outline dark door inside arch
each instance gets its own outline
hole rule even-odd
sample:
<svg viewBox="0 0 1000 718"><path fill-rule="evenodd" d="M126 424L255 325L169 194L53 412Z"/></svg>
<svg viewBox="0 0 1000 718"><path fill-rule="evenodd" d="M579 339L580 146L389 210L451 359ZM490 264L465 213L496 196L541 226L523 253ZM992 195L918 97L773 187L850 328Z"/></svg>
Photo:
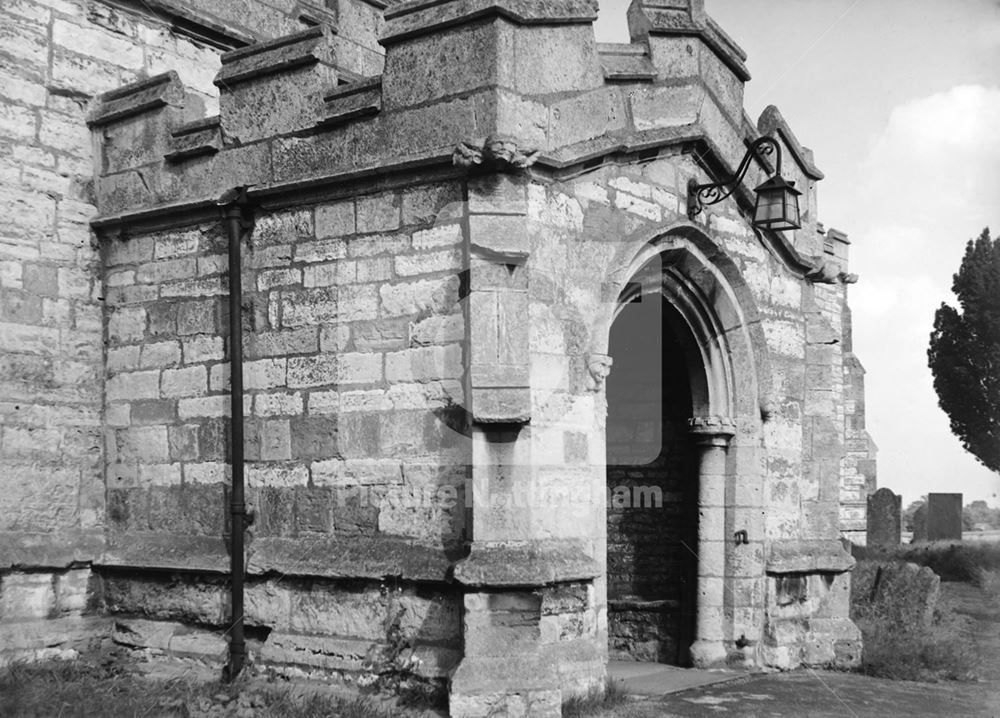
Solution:
<svg viewBox="0 0 1000 718"><path fill-rule="evenodd" d="M677 665L689 665L689 648L694 639L697 574L697 482L696 455L687 428L692 412L691 390L681 337L674 328L683 326L676 312L660 295L646 295L626 305L612 327L608 351L614 360L607 384L608 417L607 421L608 539L607 545L609 652L611 660L652 661Z"/></svg>

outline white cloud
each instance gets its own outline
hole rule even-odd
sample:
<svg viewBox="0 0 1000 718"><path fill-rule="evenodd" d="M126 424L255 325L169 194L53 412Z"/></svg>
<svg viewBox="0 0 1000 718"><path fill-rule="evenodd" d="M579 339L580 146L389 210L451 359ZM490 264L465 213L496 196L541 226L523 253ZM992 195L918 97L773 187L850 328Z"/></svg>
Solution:
<svg viewBox="0 0 1000 718"><path fill-rule="evenodd" d="M886 127L873 143L861 167L862 179L858 201L868 212L888 218L894 223L903 222L937 229L988 222L1000 199L1000 131L1000 88L964 85L898 106L892 110Z"/></svg>
<svg viewBox="0 0 1000 718"><path fill-rule="evenodd" d="M905 494L907 502L929 491L964 491L970 499L990 497L995 504L1000 481L965 452L948 428L947 417L938 407L925 357L935 309L943 301L953 302L950 289L952 275L958 269L966 242L987 225L1000 230L1000 88L966 85L899 105L892 110L885 128L869 146L854 195L852 270L861 274L861 282L851 290L856 350L867 369L868 426L880 448L880 483Z"/></svg>

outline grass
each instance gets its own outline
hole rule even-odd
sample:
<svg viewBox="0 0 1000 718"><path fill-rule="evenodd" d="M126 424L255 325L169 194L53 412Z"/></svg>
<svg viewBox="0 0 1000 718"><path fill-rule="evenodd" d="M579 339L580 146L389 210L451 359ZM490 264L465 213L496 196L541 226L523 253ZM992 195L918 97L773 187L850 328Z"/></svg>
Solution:
<svg viewBox="0 0 1000 718"><path fill-rule="evenodd" d="M562 714L564 718L590 718L604 715L625 703L628 699L626 694L618 683L610 680L606 688L592 690L589 694L582 696L574 696L563 703Z"/></svg>
<svg viewBox="0 0 1000 718"><path fill-rule="evenodd" d="M975 680L974 671L979 660L975 641L968 634L966 622L946 602L938 601L930 628L922 626L910 616L905 615L905 597L883 596L881 601L872 602L863 596L854 596L850 613L862 633L864 648L860 670L868 675L899 680L935 681L940 680ZM854 547L853 554L859 561L890 562L908 562L928 567L944 580L972 583L1000 598L1000 544L935 542L901 546L893 551L875 551L861 547Z"/></svg>
<svg viewBox="0 0 1000 718"><path fill-rule="evenodd" d="M975 680L974 672L979 658L973 642L965 634L966 624L947 604L941 604L936 608L933 623L929 629L923 629L899 620L899 615L890 608L854 605L852 612L855 621L862 633L864 646L860 671L868 675L896 680L929 681L951 680L964 681Z"/></svg>
<svg viewBox="0 0 1000 718"><path fill-rule="evenodd" d="M949 542L942 541L901 545L893 551L878 551L859 546L852 547L852 554L859 560L897 560L910 562L929 567L944 581L953 581L975 583L979 585L981 571L1000 573L1000 542Z"/></svg>
<svg viewBox="0 0 1000 718"><path fill-rule="evenodd" d="M975 570L973 582L982 589L995 600L1000 601L1000 568L991 568L979 567Z"/></svg>
<svg viewBox="0 0 1000 718"><path fill-rule="evenodd" d="M251 682L243 678L234 684L206 683L181 679L158 681L135 675L119 663L91 658L82 658L74 661L53 661L29 664L14 664L0 670L0 715L6 718L94 716L121 718L157 717L186 718L389 718L388 714L366 697L344 698L313 691L292 690L288 684Z"/></svg>

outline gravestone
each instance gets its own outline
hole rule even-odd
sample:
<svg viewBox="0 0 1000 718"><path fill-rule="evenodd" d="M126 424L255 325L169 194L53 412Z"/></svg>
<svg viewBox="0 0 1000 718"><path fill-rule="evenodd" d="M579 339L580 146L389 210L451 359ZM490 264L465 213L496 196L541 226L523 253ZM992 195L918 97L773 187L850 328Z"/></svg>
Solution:
<svg viewBox="0 0 1000 718"><path fill-rule="evenodd" d="M870 547L893 549L899 545L901 534L901 505L902 497L896 494L887 488L881 488L867 498L867 528L866 545Z"/></svg>
<svg viewBox="0 0 1000 718"><path fill-rule="evenodd" d="M927 512L927 540L931 541L940 540L961 540L963 523L962 518L962 505L963 495L959 493L932 493L928 495Z"/></svg>
<svg viewBox="0 0 1000 718"><path fill-rule="evenodd" d="M923 542L927 542L927 508L926 503L919 505L915 511L912 518L912 538L911 543Z"/></svg>

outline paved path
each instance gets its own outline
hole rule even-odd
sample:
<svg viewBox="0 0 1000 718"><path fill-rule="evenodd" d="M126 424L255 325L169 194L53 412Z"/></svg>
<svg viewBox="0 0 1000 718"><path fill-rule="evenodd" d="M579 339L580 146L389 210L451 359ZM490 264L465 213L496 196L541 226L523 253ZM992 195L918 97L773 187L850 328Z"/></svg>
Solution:
<svg viewBox="0 0 1000 718"><path fill-rule="evenodd" d="M614 712L618 718L1000 718L1000 603L989 600L983 592L968 584L942 584L942 592L958 612L972 618L968 637L979 644L983 657L979 672L982 680L977 683L948 682L930 683L892 681L848 673L806 670L789 673L746 675L735 679L667 693L674 676L666 672L658 677L634 669L627 682L637 699ZM709 680L712 676L694 676L695 681Z"/></svg>

